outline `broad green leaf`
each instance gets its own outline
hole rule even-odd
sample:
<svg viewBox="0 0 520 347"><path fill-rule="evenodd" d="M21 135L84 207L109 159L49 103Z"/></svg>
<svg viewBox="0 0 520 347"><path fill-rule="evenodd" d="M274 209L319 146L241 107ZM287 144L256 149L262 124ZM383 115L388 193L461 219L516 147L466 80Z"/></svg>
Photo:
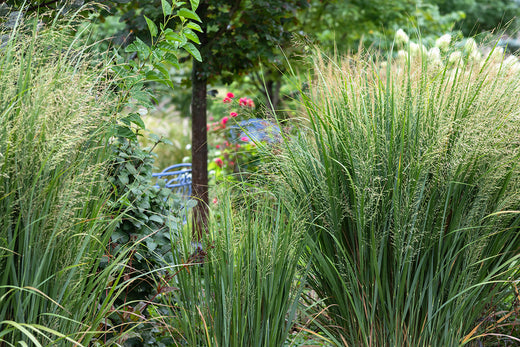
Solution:
<svg viewBox="0 0 520 347"><path fill-rule="evenodd" d="M154 81L162 84L171 88L174 88L174 86L170 79L166 79L161 75L155 71L148 71L146 74L146 76L147 80L152 81Z"/></svg>
<svg viewBox="0 0 520 347"><path fill-rule="evenodd" d="M180 69L180 65L179 65L177 56L175 54L171 53L166 53L165 55L165 59L167 63L178 69Z"/></svg>
<svg viewBox="0 0 520 347"><path fill-rule="evenodd" d="M182 48L184 49L194 57L197 61L202 62L202 58L200 53L196 47L191 43L187 42Z"/></svg>
<svg viewBox="0 0 520 347"><path fill-rule="evenodd" d="M171 79L170 76L169 72L167 70L164 66L163 64L158 63L154 63L153 65L155 69L159 71L164 79L169 80Z"/></svg>
<svg viewBox="0 0 520 347"><path fill-rule="evenodd" d="M152 252L156 249L157 245L157 243L150 237L146 239L146 243L149 251Z"/></svg>
<svg viewBox="0 0 520 347"><path fill-rule="evenodd" d="M172 8L168 0L161 0L162 7L164 16L170 16L172 13Z"/></svg>
<svg viewBox="0 0 520 347"><path fill-rule="evenodd" d="M161 141L161 136L160 138L157 134L151 133L149 136L150 139L155 142L158 143Z"/></svg>
<svg viewBox="0 0 520 347"><path fill-rule="evenodd" d="M157 27L154 22L144 15L144 17L147 23L150 33L152 37L156 37L158 33L158 31Z"/></svg>
<svg viewBox="0 0 520 347"><path fill-rule="evenodd" d="M163 52L176 53L177 53L178 49L178 47L177 45L170 42L167 42L163 41L158 44L157 48L163 51Z"/></svg>
<svg viewBox="0 0 520 347"><path fill-rule="evenodd" d="M184 33L185 37L194 42L198 44L200 44L200 41L198 37L195 32L188 28L184 28L183 31L183 35Z"/></svg>
<svg viewBox="0 0 520 347"><path fill-rule="evenodd" d="M124 121L126 120L133 123L142 129L145 129L145 125L140 115L136 113L131 113L126 117L121 120Z"/></svg>
<svg viewBox="0 0 520 347"><path fill-rule="evenodd" d="M120 240L120 242L125 243L127 242L129 238L127 234L125 232L118 230L114 230L116 231L112 232L112 241L115 242L116 242Z"/></svg>
<svg viewBox="0 0 520 347"><path fill-rule="evenodd" d="M158 215L151 215L149 218L150 221L153 221L159 223L163 223L164 221L164 219Z"/></svg>
<svg viewBox="0 0 520 347"><path fill-rule="evenodd" d="M168 29L165 31L165 37L167 41L172 41L179 42L182 44L186 43L186 38L178 33L172 31L174 30Z"/></svg>
<svg viewBox="0 0 520 347"><path fill-rule="evenodd" d="M138 173L137 169L135 167L132 163L128 162L125 165L126 170L131 174L133 175L137 175Z"/></svg>
<svg viewBox="0 0 520 347"><path fill-rule="evenodd" d="M173 142L167 139L168 138L165 138L161 139L161 142L168 145L173 145Z"/></svg>
<svg viewBox="0 0 520 347"><path fill-rule="evenodd" d="M118 175L118 178L121 183L125 185L127 185L129 183L129 179L128 174L124 173L122 173Z"/></svg>
<svg viewBox="0 0 520 347"><path fill-rule="evenodd" d="M136 48L136 52L140 55L140 57L144 59L147 55L151 54L151 48L139 38L136 38L134 42L133 43L137 49Z"/></svg>
<svg viewBox="0 0 520 347"><path fill-rule="evenodd" d="M203 32L202 28L198 24L193 22L189 22L187 25L187 29L188 28L192 29L196 31Z"/></svg>
<svg viewBox="0 0 520 347"><path fill-rule="evenodd" d="M200 0L190 0L190 1L192 8L193 11L196 11L197 7L198 8Z"/></svg>
<svg viewBox="0 0 520 347"><path fill-rule="evenodd" d="M118 125L116 128L115 135L119 137L122 137L130 139L137 140L137 136L135 134L131 129L126 126L122 126Z"/></svg>
<svg viewBox="0 0 520 347"><path fill-rule="evenodd" d="M125 52L127 53L136 52L138 50L135 44L133 43L129 44L126 48L125 46Z"/></svg>
<svg viewBox="0 0 520 347"><path fill-rule="evenodd" d="M199 22L202 22L199 16L193 11L189 10L185 8L181 8L178 12L178 16L189 19L195 20Z"/></svg>
<svg viewBox="0 0 520 347"><path fill-rule="evenodd" d="M150 107L152 106L150 100L153 96L148 92L143 90L136 90L131 93L131 96L133 100L134 100L142 106L146 107Z"/></svg>
<svg viewBox="0 0 520 347"><path fill-rule="evenodd" d="M160 188L164 188L166 184L166 181L163 179L158 179L156 183Z"/></svg>

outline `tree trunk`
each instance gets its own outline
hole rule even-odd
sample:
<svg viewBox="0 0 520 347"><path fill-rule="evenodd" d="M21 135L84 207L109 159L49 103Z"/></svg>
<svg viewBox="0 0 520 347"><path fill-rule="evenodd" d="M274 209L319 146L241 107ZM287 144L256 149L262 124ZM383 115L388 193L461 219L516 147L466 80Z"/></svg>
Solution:
<svg viewBox="0 0 520 347"><path fill-rule="evenodd" d="M197 204L193 211L193 221L194 229L193 234L194 240L201 242L203 234L207 232L208 208L208 172L207 167L208 163L207 130L206 112L207 106L207 78L202 70L202 64L194 60L192 71L192 99L191 103L192 121L192 191L193 197L197 200Z"/></svg>

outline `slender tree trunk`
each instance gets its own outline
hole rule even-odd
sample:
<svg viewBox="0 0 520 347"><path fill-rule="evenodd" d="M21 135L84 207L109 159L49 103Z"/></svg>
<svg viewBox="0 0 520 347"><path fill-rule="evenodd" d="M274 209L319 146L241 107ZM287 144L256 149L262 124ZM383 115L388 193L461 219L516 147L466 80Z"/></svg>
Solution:
<svg viewBox="0 0 520 347"><path fill-rule="evenodd" d="M281 81L279 80L276 81L272 80L268 80L265 87L266 91L264 95L266 96L266 100L268 104L268 108L274 117L274 114L275 116L277 110L280 103L280 97Z"/></svg>
<svg viewBox="0 0 520 347"><path fill-rule="evenodd" d="M192 99L191 103L192 121L192 192L194 198L198 200L193 212L194 232L193 238L200 242L204 234L207 230L208 210L208 172L207 167L208 163L207 130L206 112L207 108L207 78L202 70L202 63L194 61L192 71Z"/></svg>

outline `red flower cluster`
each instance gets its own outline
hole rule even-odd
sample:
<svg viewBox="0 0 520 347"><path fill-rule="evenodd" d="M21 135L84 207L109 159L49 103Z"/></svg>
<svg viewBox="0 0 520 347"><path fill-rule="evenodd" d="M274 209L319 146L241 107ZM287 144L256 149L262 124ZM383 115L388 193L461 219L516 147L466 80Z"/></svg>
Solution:
<svg viewBox="0 0 520 347"><path fill-rule="evenodd" d="M245 106L253 108L255 107L255 105L252 99L246 98L240 98L239 101L239 105L241 106ZM223 103L232 103L232 99L236 96L233 93L229 92L228 92L223 100Z"/></svg>
<svg viewBox="0 0 520 347"><path fill-rule="evenodd" d="M224 103L231 103L232 101L232 99L236 96L233 93L229 92L226 95L226 96L223 100Z"/></svg>
<svg viewBox="0 0 520 347"><path fill-rule="evenodd" d="M252 99L244 98L240 98L239 101L239 105L242 106L247 106L252 108L256 106L255 105Z"/></svg>
<svg viewBox="0 0 520 347"><path fill-rule="evenodd" d="M238 168L238 164L243 162L248 166L251 148L254 144L252 140L247 136L242 135L235 139L233 143L229 141L231 133L228 129L228 123L233 124L237 124L239 118L249 116L248 110L240 109L243 107L254 108L255 104L253 100L245 97L241 98L237 97L234 93L228 92L222 100L224 104L231 104L227 107L229 114L219 119L211 117L208 119L211 121L208 126L208 130L221 139L212 145L218 150L218 156L213 162L216 167L228 172L233 172Z"/></svg>

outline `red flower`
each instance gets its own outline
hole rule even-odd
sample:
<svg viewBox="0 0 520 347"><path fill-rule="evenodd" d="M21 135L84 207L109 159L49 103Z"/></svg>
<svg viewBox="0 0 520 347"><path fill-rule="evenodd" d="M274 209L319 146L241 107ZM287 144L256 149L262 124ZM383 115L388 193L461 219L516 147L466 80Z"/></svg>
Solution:
<svg viewBox="0 0 520 347"><path fill-rule="evenodd" d="M220 145L216 144L218 145L214 146L218 149L220 149Z"/></svg>
<svg viewBox="0 0 520 347"><path fill-rule="evenodd" d="M223 103L231 103L232 102L231 98L227 97L223 99Z"/></svg>
<svg viewBox="0 0 520 347"><path fill-rule="evenodd" d="M235 112L230 112L230 116L232 117L236 117L239 115Z"/></svg>
<svg viewBox="0 0 520 347"><path fill-rule="evenodd" d="M242 138L241 136L241 141L246 142L250 141L249 140L249 138L245 136L243 136Z"/></svg>
<svg viewBox="0 0 520 347"><path fill-rule="evenodd" d="M233 93L229 92L226 94L226 97L231 99L235 97L235 95Z"/></svg>
<svg viewBox="0 0 520 347"><path fill-rule="evenodd" d="M248 106L252 108L255 106L255 105L252 99L246 98L240 98L239 101L239 105L242 106Z"/></svg>
<svg viewBox="0 0 520 347"><path fill-rule="evenodd" d="M213 201L214 204L217 204L218 203L218 199L216 198L214 198Z"/></svg>
<svg viewBox="0 0 520 347"><path fill-rule="evenodd" d="M229 119L228 117L223 117L221 121L222 125L225 126Z"/></svg>
<svg viewBox="0 0 520 347"><path fill-rule="evenodd" d="M221 158L217 158L214 160L217 165L217 166L221 167L223 166L223 162Z"/></svg>

